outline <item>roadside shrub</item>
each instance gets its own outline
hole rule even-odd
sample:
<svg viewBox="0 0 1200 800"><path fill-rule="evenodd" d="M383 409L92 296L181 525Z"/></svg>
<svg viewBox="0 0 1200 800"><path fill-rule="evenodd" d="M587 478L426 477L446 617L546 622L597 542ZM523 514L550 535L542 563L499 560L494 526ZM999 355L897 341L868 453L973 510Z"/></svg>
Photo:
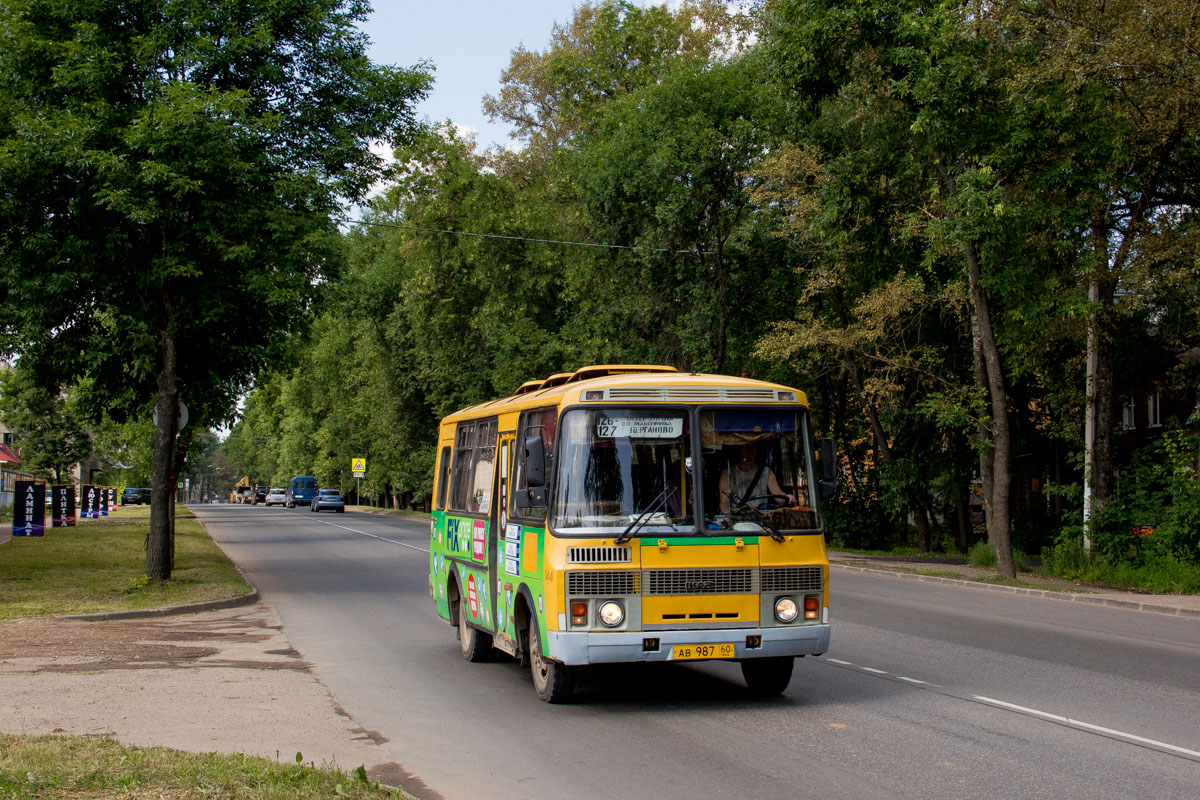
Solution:
<svg viewBox="0 0 1200 800"><path fill-rule="evenodd" d="M968 563L973 566L984 568L995 569L997 562L996 554L987 541L979 541L970 547L968 553ZM1028 568L1026 556L1020 549L1013 548L1013 557L1015 569L1019 572L1027 572Z"/></svg>
<svg viewBox="0 0 1200 800"><path fill-rule="evenodd" d="M824 504L822 509L828 540L831 546L867 550L889 550L898 544L908 544L906 526L897 524L888 518L880 503L855 497L847 491L838 501Z"/></svg>
<svg viewBox="0 0 1200 800"><path fill-rule="evenodd" d="M987 568L995 568L996 564L996 555L990 546L986 541L980 541L972 545L968 551L968 563L972 566Z"/></svg>
<svg viewBox="0 0 1200 800"><path fill-rule="evenodd" d="M1093 551L1112 564L1150 565L1174 562L1200 564L1200 481L1196 480L1197 440L1182 429L1174 428L1135 453L1130 465L1119 473L1116 494L1094 518L1092 529ZM1134 530L1154 529L1152 534L1138 535Z"/></svg>
<svg viewBox="0 0 1200 800"><path fill-rule="evenodd" d="M1158 593L1177 593L1200 594L1200 565L1184 562L1166 553L1161 553L1155 558L1138 563L1112 560L1103 554L1094 551L1090 553L1083 549L1081 535L1077 537L1065 537L1052 547L1044 548L1042 554L1044 572L1069 580L1143 590Z"/></svg>

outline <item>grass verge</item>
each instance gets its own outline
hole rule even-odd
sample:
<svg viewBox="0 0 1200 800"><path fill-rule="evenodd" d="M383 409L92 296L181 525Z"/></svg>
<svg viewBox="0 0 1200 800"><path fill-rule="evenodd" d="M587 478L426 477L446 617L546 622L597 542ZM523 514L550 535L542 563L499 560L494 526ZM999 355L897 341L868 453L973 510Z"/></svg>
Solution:
<svg viewBox="0 0 1200 800"><path fill-rule="evenodd" d="M81 520L72 528L47 528L44 538L15 538L0 548L0 619L141 609L224 599L249 593L251 590L233 564L214 543L185 505L176 505L175 564L171 579L158 584L145 577L145 542L149 529L149 506L123 506L106 518Z"/></svg>
<svg viewBox="0 0 1200 800"><path fill-rule="evenodd" d="M356 511L361 511L407 517L419 518L428 520L430 517L430 512L414 511L406 509L393 509L359 505L346 505L347 510Z"/></svg>
<svg viewBox="0 0 1200 800"><path fill-rule="evenodd" d="M0 734L0 797L21 798L69 798L76 800L119 797L128 800L225 798L261 800L290 800L294 798L409 798L406 793L369 782L362 766L347 773L335 767L304 765L302 754L297 754L297 763L284 763L242 754L194 754L161 747L140 748L121 745L110 737L28 736Z"/></svg>
<svg viewBox="0 0 1200 800"><path fill-rule="evenodd" d="M856 562L832 562L845 565L882 571L899 572L932 577L948 578L970 582L984 583L1064 593L1090 593L1090 588L1057 585L1050 583L1034 583L997 575L975 575L968 572L959 572L951 570L927 569L891 564L882 564L854 561Z"/></svg>

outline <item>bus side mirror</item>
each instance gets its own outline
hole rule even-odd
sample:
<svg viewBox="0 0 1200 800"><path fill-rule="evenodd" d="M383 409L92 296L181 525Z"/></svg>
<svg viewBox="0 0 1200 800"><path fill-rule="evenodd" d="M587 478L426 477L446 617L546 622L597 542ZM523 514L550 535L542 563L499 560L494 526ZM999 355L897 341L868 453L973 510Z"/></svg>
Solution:
<svg viewBox="0 0 1200 800"><path fill-rule="evenodd" d="M836 498L839 491L836 468L836 445L833 439L824 437L820 442L820 453L822 469L822 479L818 481L818 495L822 501L832 500Z"/></svg>
<svg viewBox="0 0 1200 800"><path fill-rule="evenodd" d="M532 489L516 490L513 495L514 504L517 509L522 511L532 508L544 508L547 504L547 493L545 488L536 488Z"/></svg>
<svg viewBox="0 0 1200 800"><path fill-rule="evenodd" d="M544 442L540 436L531 436L526 438L524 443L525 453L525 485L530 488L545 487L545 453Z"/></svg>

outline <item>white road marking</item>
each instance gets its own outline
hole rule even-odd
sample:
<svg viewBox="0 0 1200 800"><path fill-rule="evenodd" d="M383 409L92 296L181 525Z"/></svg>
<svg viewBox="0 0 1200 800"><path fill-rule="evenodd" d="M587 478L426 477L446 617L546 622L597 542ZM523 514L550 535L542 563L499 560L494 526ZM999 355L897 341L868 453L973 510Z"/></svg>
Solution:
<svg viewBox="0 0 1200 800"><path fill-rule="evenodd" d="M979 695L970 695L971 699L987 704L1064 724L1079 729L1105 734L1116 738L1147 745L1194 758L1200 759L1200 752L1157 740L1151 739L1067 717ZM855 665L850 662L825 657L824 661L857 668L859 671L881 675L890 675L885 671L868 667ZM890 677L913 684L941 688L939 684L933 684L913 678L899 675ZM961 696L953 693L941 692L947 696L965 699Z"/></svg>
<svg viewBox="0 0 1200 800"><path fill-rule="evenodd" d="M427 549L415 546L408 543L369 533L348 527L327 522L318 519L313 521L350 532L387 542L428 554L431 552Z"/></svg>
<svg viewBox="0 0 1200 800"><path fill-rule="evenodd" d="M976 700L1011 710L1017 711L1073 726L1102 733L1136 742L1145 744L1190 756L1200 759L1200 752L1167 743L1104 727L1063 716L1042 711L983 696L972 696Z"/></svg>

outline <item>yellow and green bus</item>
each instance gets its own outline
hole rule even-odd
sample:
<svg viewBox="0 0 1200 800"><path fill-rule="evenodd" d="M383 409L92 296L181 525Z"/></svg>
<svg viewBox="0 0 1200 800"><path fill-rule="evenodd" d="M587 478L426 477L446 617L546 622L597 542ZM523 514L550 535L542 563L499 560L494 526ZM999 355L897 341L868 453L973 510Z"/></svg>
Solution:
<svg viewBox="0 0 1200 800"><path fill-rule="evenodd" d="M738 661L751 692L769 696L787 689L796 656L824 654L830 639L828 560L817 501L837 495L833 441L813 442L806 397L794 388L750 379L683 372L655 365L598 365L523 384L514 395L458 411L440 422L431 529L429 587L439 615L455 627L464 658L480 662L500 650L530 665L536 694L552 703L570 699L579 666L600 663L721 659Z"/></svg>

